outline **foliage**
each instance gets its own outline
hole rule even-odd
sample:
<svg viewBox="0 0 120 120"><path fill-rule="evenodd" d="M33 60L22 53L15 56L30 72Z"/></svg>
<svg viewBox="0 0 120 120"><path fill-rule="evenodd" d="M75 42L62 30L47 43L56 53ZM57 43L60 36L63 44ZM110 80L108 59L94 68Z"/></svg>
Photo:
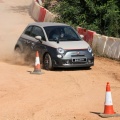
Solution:
<svg viewBox="0 0 120 120"><path fill-rule="evenodd" d="M75 26L81 26L81 27L95 31L98 33L103 34L109 36L120 37L120 8L120 4L119 0L59 0L59 1L56 6L57 7L53 7L52 10L57 13L59 17L58 16L57 21L62 22Z"/></svg>
<svg viewBox="0 0 120 120"><path fill-rule="evenodd" d="M45 8L48 9L49 9L50 4L51 0L45 0L44 5Z"/></svg>

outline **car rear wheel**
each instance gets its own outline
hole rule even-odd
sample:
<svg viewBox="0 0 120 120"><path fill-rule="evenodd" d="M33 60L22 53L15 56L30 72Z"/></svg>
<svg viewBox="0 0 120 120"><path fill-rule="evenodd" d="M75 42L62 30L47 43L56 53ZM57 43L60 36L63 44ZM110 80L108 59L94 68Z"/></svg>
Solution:
<svg viewBox="0 0 120 120"><path fill-rule="evenodd" d="M53 68L51 56L47 53L44 58L44 63L43 61L44 67L47 71L48 70L52 70Z"/></svg>

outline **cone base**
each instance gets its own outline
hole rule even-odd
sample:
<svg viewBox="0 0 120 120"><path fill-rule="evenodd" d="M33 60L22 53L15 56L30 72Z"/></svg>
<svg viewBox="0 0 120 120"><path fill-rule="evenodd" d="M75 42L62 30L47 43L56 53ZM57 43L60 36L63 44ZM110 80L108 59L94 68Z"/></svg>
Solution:
<svg viewBox="0 0 120 120"><path fill-rule="evenodd" d="M103 118L114 117L120 117L120 114L114 113L116 114L106 114L102 113L98 115Z"/></svg>
<svg viewBox="0 0 120 120"><path fill-rule="evenodd" d="M114 110L113 109L113 105L105 105L104 110L104 114L115 114Z"/></svg>
<svg viewBox="0 0 120 120"><path fill-rule="evenodd" d="M38 74L39 75L44 73L40 71L32 71L34 72L30 72L30 74Z"/></svg>

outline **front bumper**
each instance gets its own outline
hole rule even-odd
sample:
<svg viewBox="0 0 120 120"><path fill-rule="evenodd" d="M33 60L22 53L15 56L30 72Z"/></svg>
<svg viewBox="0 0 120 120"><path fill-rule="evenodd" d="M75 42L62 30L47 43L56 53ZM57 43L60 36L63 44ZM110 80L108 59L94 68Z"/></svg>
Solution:
<svg viewBox="0 0 120 120"><path fill-rule="evenodd" d="M70 68L71 67L90 67L94 65L94 57L89 59L88 59L84 62L75 62L71 59L59 59L53 60L53 66L56 67Z"/></svg>
<svg viewBox="0 0 120 120"><path fill-rule="evenodd" d="M94 57L92 52L90 52L92 53L88 52L88 49L84 49L80 50L81 49L77 50L66 50L64 54L61 54L61 56L59 59L58 56L59 53L53 54L52 57L53 67L62 67L66 68L71 67L90 67L94 65Z"/></svg>

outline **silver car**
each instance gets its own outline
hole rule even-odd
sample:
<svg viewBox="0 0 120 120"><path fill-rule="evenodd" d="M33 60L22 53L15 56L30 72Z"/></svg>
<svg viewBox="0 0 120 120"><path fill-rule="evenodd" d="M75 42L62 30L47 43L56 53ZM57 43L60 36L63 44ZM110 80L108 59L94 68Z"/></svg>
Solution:
<svg viewBox="0 0 120 120"><path fill-rule="evenodd" d="M27 26L19 38L14 48L16 51L25 52L29 50L30 52L27 53L31 54L32 52L39 51L40 57L40 61L43 65L45 70L51 70L56 67L64 67L62 68L71 67L85 67L89 68L94 65L94 56L91 48L88 43L84 41L76 31L70 26L62 23L44 22L34 22L36 23L32 23Z"/></svg>

